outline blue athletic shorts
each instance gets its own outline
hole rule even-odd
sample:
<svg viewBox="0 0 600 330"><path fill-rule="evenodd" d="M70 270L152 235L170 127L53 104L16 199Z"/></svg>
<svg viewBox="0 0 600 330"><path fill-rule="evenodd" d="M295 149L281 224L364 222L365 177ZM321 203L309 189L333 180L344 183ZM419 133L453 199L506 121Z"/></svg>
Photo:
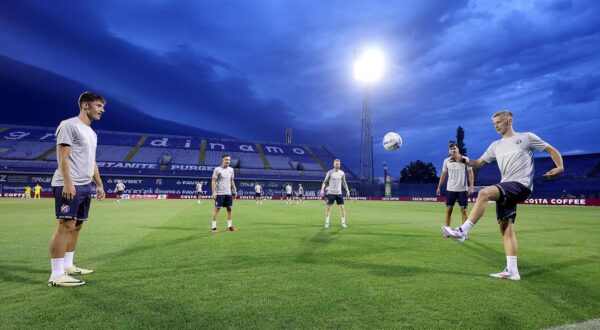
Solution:
<svg viewBox="0 0 600 330"><path fill-rule="evenodd" d="M449 207L453 207L456 202L458 202L459 206L462 207L466 208L468 205L467 191L462 191L458 192L454 191L447 191L446 202L446 206Z"/></svg>
<svg viewBox="0 0 600 330"><path fill-rule="evenodd" d="M231 195L217 195L216 199L215 200L215 207L220 208L224 207L228 208L232 207L233 203L233 196Z"/></svg>
<svg viewBox="0 0 600 330"><path fill-rule="evenodd" d="M516 217L517 204L526 200L531 193L529 189L520 183L516 182L503 182L495 185L500 191L500 197L496 204L497 221L499 222L511 217L514 224Z"/></svg>
<svg viewBox="0 0 600 330"><path fill-rule="evenodd" d="M62 186L58 187L53 187L53 191L55 200L55 210L57 219L62 219L82 221L87 220L91 201L91 196L92 188L91 183L86 185L75 185L76 193L72 200L67 200L62 196L63 188Z"/></svg>
<svg viewBox="0 0 600 330"><path fill-rule="evenodd" d="M331 194L327 195L327 204L329 205L333 205L335 201L337 204L338 205L342 205L344 204L344 200L342 195L340 194Z"/></svg>

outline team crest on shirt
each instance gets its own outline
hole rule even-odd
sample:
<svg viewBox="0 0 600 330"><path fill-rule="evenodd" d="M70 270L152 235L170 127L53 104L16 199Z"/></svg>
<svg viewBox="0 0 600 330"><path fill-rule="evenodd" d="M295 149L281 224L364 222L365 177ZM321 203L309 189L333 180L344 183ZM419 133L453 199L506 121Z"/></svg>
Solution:
<svg viewBox="0 0 600 330"><path fill-rule="evenodd" d="M515 141L515 145L516 143L517 145L522 143L522 140L520 139L516 139Z"/></svg>
<svg viewBox="0 0 600 330"><path fill-rule="evenodd" d="M70 209L69 205L65 205L67 204L63 205L62 205L60 209L61 213L67 213L71 210Z"/></svg>

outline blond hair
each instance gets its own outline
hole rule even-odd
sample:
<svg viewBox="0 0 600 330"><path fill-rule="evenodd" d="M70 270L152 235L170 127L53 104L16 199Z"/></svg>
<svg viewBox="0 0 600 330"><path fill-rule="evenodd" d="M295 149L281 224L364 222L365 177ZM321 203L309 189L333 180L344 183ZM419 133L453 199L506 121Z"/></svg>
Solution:
<svg viewBox="0 0 600 330"><path fill-rule="evenodd" d="M492 119L494 118L502 115L507 116L511 118L513 117L513 113L511 111L507 110L502 110L493 114Z"/></svg>

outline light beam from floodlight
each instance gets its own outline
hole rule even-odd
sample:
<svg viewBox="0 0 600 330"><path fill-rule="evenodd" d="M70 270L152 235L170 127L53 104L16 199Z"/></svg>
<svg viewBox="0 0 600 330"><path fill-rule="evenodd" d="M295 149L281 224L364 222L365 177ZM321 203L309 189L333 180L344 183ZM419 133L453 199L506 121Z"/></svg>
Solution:
<svg viewBox="0 0 600 330"><path fill-rule="evenodd" d="M383 56L381 52L377 50L368 50L360 54L356 58L354 64L354 75L356 80L367 83L371 83L376 81L380 79L383 74L384 64L384 60Z"/></svg>

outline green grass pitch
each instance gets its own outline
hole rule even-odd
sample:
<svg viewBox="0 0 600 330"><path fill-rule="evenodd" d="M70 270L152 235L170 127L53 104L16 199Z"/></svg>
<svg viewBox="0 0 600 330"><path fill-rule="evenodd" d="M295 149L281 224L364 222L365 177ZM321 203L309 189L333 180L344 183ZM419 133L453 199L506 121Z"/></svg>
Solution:
<svg viewBox="0 0 600 330"><path fill-rule="evenodd" d="M312 201L302 205L284 205L280 200L257 205L252 201L235 201L234 222L238 232L225 232L225 211L220 214L218 235L209 233L212 204L206 200L200 205L190 200L127 201L119 205L113 200L92 203L90 219L81 234L75 261L79 266L94 269L95 273L84 276L87 285L75 288L47 288L50 264L46 247L55 225L52 200L1 199L0 207L0 328L195 328L311 328L536 329L600 318L600 209L591 207L572 207L520 206L516 229L520 247L519 264L522 280L517 282L489 278L487 274L501 271L505 264L502 242L494 217L494 206L489 206L485 216L471 233L471 239L463 245L441 237L444 207L441 203L378 202L347 202L348 229L340 229L339 211L334 207L329 230L322 229L325 208L321 201ZM454 224L458 223L459 215L456 209Z"/></svg>

